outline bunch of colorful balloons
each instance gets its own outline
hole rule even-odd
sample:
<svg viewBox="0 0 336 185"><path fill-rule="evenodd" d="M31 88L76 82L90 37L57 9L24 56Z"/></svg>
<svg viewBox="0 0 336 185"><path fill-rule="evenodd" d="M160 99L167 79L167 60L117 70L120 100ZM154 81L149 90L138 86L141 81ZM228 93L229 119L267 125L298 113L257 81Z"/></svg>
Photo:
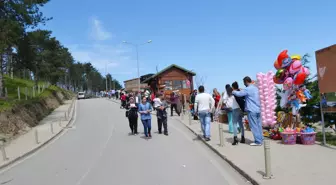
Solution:
<svg viewBox="0 0 336 185"><path fill-rule="evenodd" d="M274 73L271 71L266 74L260 73L257 74L257 75L259 94L261 105L261 114L262 122L263 126L272 126L277 123L276 118L277 120L277 116L275 116L276 102L276 95L275 82L274 84L273 79Z"/></svg>
<svg viewBox="0 0 336 185"><path fill-rule="evenodd" d="M303 85L306 79L310 75L309 69L303 66L301 60L301 56L295 55L290 57L287 50L283 50L278 56L277 60L274 62L274 66L277 70L277 71L273 78L274 83L278 84L282 84L285 91L284 93L278 93L281 97L281 104L280 102L281 107L292 107L292 111L293 115L297 114L301 107L306 106L302 103L305 103L307 99L311 99L312 98L309 91Z"/></svg>

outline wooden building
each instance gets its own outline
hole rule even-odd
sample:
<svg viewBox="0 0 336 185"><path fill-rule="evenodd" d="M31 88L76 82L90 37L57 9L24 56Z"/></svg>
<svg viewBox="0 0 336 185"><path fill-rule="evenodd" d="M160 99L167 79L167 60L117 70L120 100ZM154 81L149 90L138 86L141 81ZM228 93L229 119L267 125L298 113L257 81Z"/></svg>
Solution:
<svg viewBox="0 0 336 185"><path fill-rule="evenodd" d="M179 93L184 94L186 94L188 98L190 94L194 88L193 80L193 76L197 75L195 73L191 71L174 64L173 64L162 70L144 81L143 83L147 83L149 87L150 87L152 92L159 92L163 91L166 97L170 97L171 92L175 91L179 91Z"/></svg>
<svg viewBox="0 0 336 185"><path fill-rule="evenodd" d="M139 89L139 80L141 79L137 78L133 78L135 79L132 79L124 81L124 85L126 93L127 92L137 92ZM147 84L142 82L141 82L140 86L140 90L143 91L145 89L149 88Z"/></svg>

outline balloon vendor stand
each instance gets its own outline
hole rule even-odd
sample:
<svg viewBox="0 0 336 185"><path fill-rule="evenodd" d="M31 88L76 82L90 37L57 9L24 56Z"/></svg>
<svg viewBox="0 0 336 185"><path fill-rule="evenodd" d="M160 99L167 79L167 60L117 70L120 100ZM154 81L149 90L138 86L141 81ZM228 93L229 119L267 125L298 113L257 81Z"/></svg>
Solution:
<svg viewBox="0 0 336 185"><path fill-rule="evenodd" d="M266 74L257 74L258 81L263 82L259 86L259 91L261 102L261 109L263 120L263 125L272 128L269 133L265 132L265 136L269 135L269 137L275 140L282 140L282 144L293 145L298 143L306 145L311 145L315 143L316 133L312 128L304 126L301 122L299 113L301 108L306 106L307 102L312 98L310 91L305 86L305 82L310 74L309 70L301 60L301 56L297 55L289 56L288 51L284 49L278 56L274 63L274 68L278 71L272 76L272 80L270 80L270 72ZM276 107L274 107L273 84L279 84L281 90L276 92L276 93L280 98L280 108L287 110L291 110L291 112L286 113L282 111L275 114L276 121L272 119L273 113Z"/></svg>

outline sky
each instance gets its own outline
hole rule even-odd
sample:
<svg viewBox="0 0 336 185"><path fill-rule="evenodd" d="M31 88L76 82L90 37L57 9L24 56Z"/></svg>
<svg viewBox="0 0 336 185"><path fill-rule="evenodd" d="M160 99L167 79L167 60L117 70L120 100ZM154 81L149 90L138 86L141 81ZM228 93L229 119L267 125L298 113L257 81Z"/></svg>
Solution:
<svg viewBox="0 0 336 185"><path fill-rule="evenodd" d="M209 1L199 0L118 0L51 0L42 10L46 16L54 18L43 27L52 30L54 36L70 49L75 59L82 62L90 62L103 74L110 73L120 82L137 77L137 70L136 49L131 45L122 44L124 40L138 45L152 39L152 43L139 46L139 61L140 75L156 72L156 67L160 70L172 64L176 64L193 71L197 73L197 79L202 79L207 90L210 91L214 88L224 90L225 85L237 81L241 84L244 77L249 76L255 79L258 72L266 73L271 70L275 71L273 64L279 53L284 49L288 49L289 53L303 55L307 52L311 57L311 73L316 74L315 51L336 43L336 33L335 14L336 0L284 0L280 1L260 0L256 1L246 0L229 1L225 0L213 0Z"/></svg>

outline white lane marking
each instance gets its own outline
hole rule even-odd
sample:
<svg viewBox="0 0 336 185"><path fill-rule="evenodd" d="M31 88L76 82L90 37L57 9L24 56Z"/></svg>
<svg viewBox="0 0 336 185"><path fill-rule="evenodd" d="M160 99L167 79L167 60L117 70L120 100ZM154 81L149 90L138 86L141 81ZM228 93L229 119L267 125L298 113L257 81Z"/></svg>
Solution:
<svg viewBox="0 0 336 185"><path fill-rule="evenodd" d="M5 168L0 171L0 175L1 175L7 171L8 171L13 168L29 159L37 155L41 152L45 150L48 147L54 143L59 139L70 130L68 129L64 129L63 132L54 138L46 145L42 147L33 153L21 159L16 162ZM77 117L77 106L78 102L79 101L75 100L74 109L74 113L72 121L69 124L69 126L73 126L76 121Z"/></svg>
<svg viewBox="0 0 336 185"><path fill-rule="evenodd" d="M225 169L211 158L214 158L210 156L209 153L199 147L196 147L200 152L203 156L205 156L214 167L218 170L221 175L225 180L228 184L233 185L238 185L236 181L236 180L233 179L230 174L233 174L229 172ZM168 124L168 125L177 131L181 134L189 141L194 144L196 144L193 139L190 138L190 136L180 129L176 127L176 126L172 124ZM173 118L170 120L174 120L177 122L179 122L180 121ZM180 123L178 124L182 124L184 123ZM233 171L234 173L234 168ZM197 144L199 144L198 142ZM202 142L201 144L203 144ZM211 150L210 152L212 152Z"/></svg>
<svg viewBox="0 0 336 185"><path fill-rule="evenodd" d="M76 185L80 185L90 173L94 167L95 167L99 160L103 155L113 135L115 123L114 125L113 123L112 128L110 134L101 151L98 156L88 168L87 170L81 177L77 182Z"/></svg>

